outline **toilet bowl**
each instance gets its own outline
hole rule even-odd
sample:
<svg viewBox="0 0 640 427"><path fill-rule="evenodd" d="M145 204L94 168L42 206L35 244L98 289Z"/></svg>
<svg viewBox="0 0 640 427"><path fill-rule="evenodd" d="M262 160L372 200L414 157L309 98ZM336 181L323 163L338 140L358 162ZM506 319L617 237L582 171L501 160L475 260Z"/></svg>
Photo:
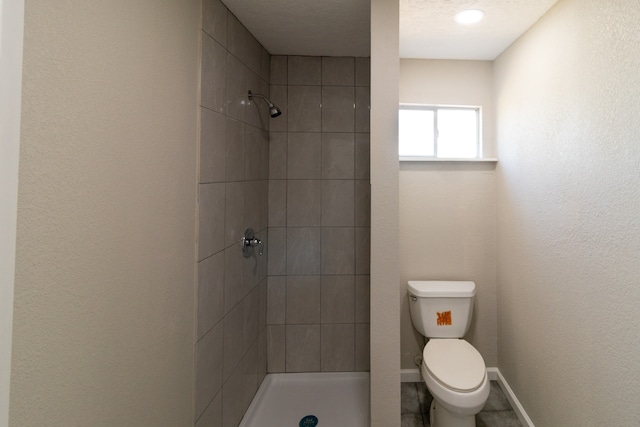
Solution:
<svg viewBox="0 0 640 427"><path fill-rule="evenodd" d="M427 387L433 397L430 413L430 427L476 427L475 415L481 411L489 396L490 386L484 361L480 353L469 343L462 338L468 330L473 310L473 299L475 295L475 284L471 282L413 281L408 283L411 318L416 329L430 339L423 350L423 357L421 371Z"/></svg>
<svg viewBox="0 0 640 427"><path fill-rule="evenodd" d="M464 340L452 339L431 339L423 351L423 362L421 366L421 371L426 384L433 397L430 414L430 422L432 427L475 427L475 415L482 410L487 400L490 390L490 385L482 357L473 346Z"/></svg>

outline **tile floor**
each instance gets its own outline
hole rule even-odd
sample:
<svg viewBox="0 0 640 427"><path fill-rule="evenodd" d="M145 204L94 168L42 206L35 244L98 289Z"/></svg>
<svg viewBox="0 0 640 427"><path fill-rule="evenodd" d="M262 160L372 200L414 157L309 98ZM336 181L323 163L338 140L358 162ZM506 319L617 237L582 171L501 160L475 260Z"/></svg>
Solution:
<svg viewBox="0 0 640 427"><path fill-rule="evenodd" d="M430 427L429 418L429 410L432 399L424 383L402 383L401 388L401 404L402 420L401 427ZM491 381L491 389L489 398L484 408L476 417L476 427L523 427L496 381Z"/></svg>

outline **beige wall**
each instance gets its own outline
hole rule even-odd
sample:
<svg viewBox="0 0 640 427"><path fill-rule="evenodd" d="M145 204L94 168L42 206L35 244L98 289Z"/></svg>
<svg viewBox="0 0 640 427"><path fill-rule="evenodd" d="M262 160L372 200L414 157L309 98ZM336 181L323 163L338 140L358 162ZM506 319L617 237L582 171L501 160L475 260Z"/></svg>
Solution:
<svg viewBox="0 0 640 427"><path fill-rule="evenodd" d="M20 134L21 89L24 9L24 0L1 4L0 9L0 31L2 35L0 39L0 74L2 78L0 82L0 145L0 198L0 252L0 427L7 427L9 410L10 362L11 356L13 303L15 275L15 255L17 208L18 173Z"/></svg>
<svg viewBox="0 0 640 427"><path fill-rule="evenodd" d="M12 426L75 425L111 426L118 425L188 425L192 422L194 341L194 286L196 179L198 28L199 2L175 0L106 3L77 1L59 2L37 1L26 3L25 18L22 126L20 164L10 421Z"/></svg>
<svg viewBox="0 0 640 427"><path fill-rule="evenodd" d="M381 0L372 0L371 5L371 150L371 300L370 304L371 316L371 426L376 427L398 426L400 419L400 341L398 332L400 327L400 311L397 288L399 280L398 267L398 164L397 160L399 59L398 42L399 2Z"/></svg>
<svg viewBox="0 0 640 427"><path fill-rule="evenodd" d="M640 54L637 28L640 17L640 4L635 0L562 0L497 60L495 85L498 122L498 283L498 320L499 366L536 426L637 425L640 418L639 341L640 308L640 233L638 217L640 210L640 129L637 124L640 116Z"/></svg>
<svg viewBox="0 0 640 427"><path fill-rule="evenodd" d="M482 354L488 367L497 365L496 263L495 182L495 167L494 163L444 162L401 162L399 190L400 230L399 234L400 246L401 342L401 361L403 369L417 369L413 357L421 355L425 340L411 324L406 288L407 280L472 280L476 282L477 290L472 324L466 337ZM400 103L459 105L477 105L482 107L486 153L493 153L493 83L492 63L485 61L413 60L402 59L400 63Z"/></svg>

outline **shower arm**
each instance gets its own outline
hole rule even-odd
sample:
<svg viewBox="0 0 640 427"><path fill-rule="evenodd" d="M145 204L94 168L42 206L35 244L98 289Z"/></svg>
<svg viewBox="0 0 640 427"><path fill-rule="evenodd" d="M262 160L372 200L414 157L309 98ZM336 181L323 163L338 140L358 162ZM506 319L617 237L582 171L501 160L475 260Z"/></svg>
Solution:
<svg viewBox="0 0 640 427"><path fill-rule="evenodd" d="M248 90L248 97L250 102L254 97L261 98L268 104L269 108L269 115L273 118L280 116L283 112L276 106L266 97L264 95L258 94L253 94L251 90Z"/></svg>
<svg viewBox="0 0 640 427"><path fill-rule="evenodd" d="M263 95L259 94L254 94L250 89L248 92L248 97L250 101L251 101L253 97L260 98L264 99L270 107L274 107L274 105L268 98Z"/></svg>

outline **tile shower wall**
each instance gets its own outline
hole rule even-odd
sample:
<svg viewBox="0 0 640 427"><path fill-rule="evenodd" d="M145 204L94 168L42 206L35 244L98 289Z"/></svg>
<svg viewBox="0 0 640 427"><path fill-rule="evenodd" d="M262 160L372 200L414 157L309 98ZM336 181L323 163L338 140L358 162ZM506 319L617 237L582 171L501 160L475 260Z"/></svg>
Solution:
<svg viewBox="0 0 640 427"><path fill-rule="evenodd" d="M368 58L287 56L271 56L271 99L284 113L271 122L269 161L269 204L268 208L269 248L267 298L267 348L268 372L361 371L369 369L369 289L370 195L369 172L369 86L370 62Z"/></svg>
<svg viewBox="0 0 640 427"><path fill-rule="evenodd" d="M195 373L195 426L219 425L234 426L238 424L266 373L266 292L267 256L243 258L240 241L246 227L253 228L260 239L267 240L268 160L269 115L266 103L248 102L247 90L269 95L270 55L219 0L204 0L202 13L200 129L198 203L197 319Z"/></svg>

